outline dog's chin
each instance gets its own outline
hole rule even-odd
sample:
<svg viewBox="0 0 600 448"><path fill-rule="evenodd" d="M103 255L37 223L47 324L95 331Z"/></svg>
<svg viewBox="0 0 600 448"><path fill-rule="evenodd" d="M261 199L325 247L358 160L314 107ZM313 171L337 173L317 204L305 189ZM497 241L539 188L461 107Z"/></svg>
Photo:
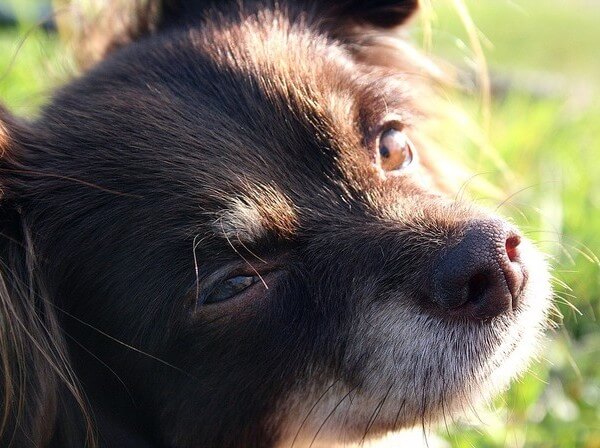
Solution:
<svg viewBox="0 0 600 448"><path fill-rule="evenodd" d="M489 402L493 397L507 388L511 380L523 373L539 351L550 305L551 290L548 271L543 256L528 242L524 242L522 256L529 278L518 307L511 312L488 321L476 322L442 318L386 300L370 306L352 326L344 362L346 370L338 377L318 374L320 367L312 366L308 380L298 384L297 390L289 395L278 411L283 417L281 446L328 446L358 443L380 437L390 432L417 426L429 427L443 421L447 424Z"/></svg>

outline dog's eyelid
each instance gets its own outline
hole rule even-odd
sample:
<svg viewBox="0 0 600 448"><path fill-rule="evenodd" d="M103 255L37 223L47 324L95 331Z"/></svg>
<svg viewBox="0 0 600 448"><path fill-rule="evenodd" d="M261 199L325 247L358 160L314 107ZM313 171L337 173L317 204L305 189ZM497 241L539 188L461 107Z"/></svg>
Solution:
<svg viewBox="0 0 600 448"><path fill-rule="evenodd" d="M213 286L210 290L198 297L198 300L203 304L219 303L230 299L261 280L258 275L234 275L222 280Z"/></svg>
<svg viewBox="0 0 600 448"><path fill-rule="evenodd" d="M264 255L264 259L257 256L251 262L240 260L223 264L210 272L206 272L199 277L190 290L189 295L193 297L194 302L197 306L201 306L205 304L224 302L229 298L233 298L237 295L248 289L257 283L264 283L263 278L275 272L285 270L286 260L287 258L281 254ZM227 298L227 290L233 293Z"/></svg>

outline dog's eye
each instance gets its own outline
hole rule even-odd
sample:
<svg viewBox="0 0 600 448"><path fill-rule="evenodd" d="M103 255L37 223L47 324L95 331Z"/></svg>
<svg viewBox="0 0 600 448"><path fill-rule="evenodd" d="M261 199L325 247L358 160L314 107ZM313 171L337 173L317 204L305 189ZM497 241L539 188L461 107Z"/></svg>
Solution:
<svg viewBox="0 0 600 448"><path fill-rule="evenodd" d="M389 128L381 133L378 142L378 147L380 163L382 169L387 172L400 170L408 166L413 160L413 151L412 144L406 134L402 131L395 128Z"/></svg>
<svg viewBox="0 0 600 448"><path fill-rule="evenodd" d="M215 303L227 300L233 297L259 281L259 276L236 276L225 280L213 288L206 296L202 302L206 304Z"/></svg>

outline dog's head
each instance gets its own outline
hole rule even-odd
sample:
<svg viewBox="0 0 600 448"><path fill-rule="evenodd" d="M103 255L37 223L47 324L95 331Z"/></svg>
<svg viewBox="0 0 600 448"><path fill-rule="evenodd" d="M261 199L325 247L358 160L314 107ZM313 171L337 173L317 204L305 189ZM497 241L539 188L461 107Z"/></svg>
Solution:
<svg viewBox="0 0 600 448"><path fill-rule="evenodd" d="M6 272L3 318L33 316L52 331L23 335L15 323L13 333L27 341L24 352L35 366L52 365L28 385L49 404L33 406L20 430L42 441L66 432L69 401L56 396L57 384L72 384L70 374L80 379L98 421L117 421L136 438L159 441L177 447L299 445L316 440L359 441L391 430L433 422L491 396L521 371L535 349L549 303L548 275L541 256L516 228L494 214L457 198L440 187L443 169L435 168L428 148L418 144L422 77L410 53L388 34L412 14L417 1L315 2L164 2L145 34L113 51L92 70L60 90L34 123L22 123L2 114L0 137L5 241L2 255L21 268L17 278ZM10 310L19 292L28 306ZM41 430L35 418L54 414ZM5 396L15 392L5 383ZM68 357L69 369L59 367Z"/></svg>

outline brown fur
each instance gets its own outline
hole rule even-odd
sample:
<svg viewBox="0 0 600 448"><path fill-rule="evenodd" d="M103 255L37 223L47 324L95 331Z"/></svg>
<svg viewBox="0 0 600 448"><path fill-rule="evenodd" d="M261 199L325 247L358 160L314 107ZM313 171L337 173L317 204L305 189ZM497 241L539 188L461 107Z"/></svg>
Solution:
<svg viewBox="0 0 600 448"><path fill-rule="evenodd" d="M499 232L501 252L518 232L492 213L452 197L434 166L435 154L415 144L418 160L405 172L385 172L378 163L377 140L387 122L393 122L416 142L420 142L419 122L426 109L422 65L401 43L391 44L394 31L417 7L414 1L214 2L165 0L143 8L116 33L92 44L101 60L86 73L60 89L34 122L21 122L1 111L0 122L3 230L0 353L4 369L2 445L64 447L90 445L129 447L282 446L359 441L418 424L428 425L492 395L522 370L534 352L545 321L549 294L546 269L537 251L523 239L516 264L527 276L509 308L478 315L483 305L469 303L458 311L440 302L438 284L449 253L471 270L471 249L483 251L482 260L496 260L488 239ZM206 303L206 299L225 278L256 275L263 279L226 302ZM486 280L514 272L496 266Z"/></svg>

